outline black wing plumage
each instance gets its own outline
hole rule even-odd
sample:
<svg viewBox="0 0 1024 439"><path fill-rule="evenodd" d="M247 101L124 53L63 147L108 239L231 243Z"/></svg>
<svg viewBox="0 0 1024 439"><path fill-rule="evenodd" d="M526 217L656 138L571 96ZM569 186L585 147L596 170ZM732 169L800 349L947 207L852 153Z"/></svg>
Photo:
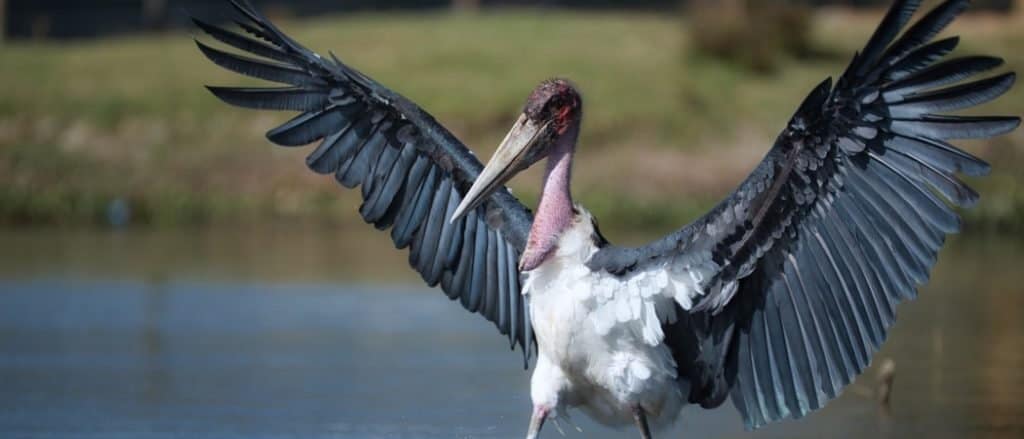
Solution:
<svg viewBox="0 0 1024 439"><path fill-rule="evenodd" d="M381 230L389 228L396 248L410 247L409 262L430 286L439 285L451 300L459 300L466 309L482 314L508 336L512 346L519 345L528 361L534 341L525 297L520 294L520 277L516 266L532 221L531 213L505 189L497 191L488 201L455 223L448 220L483 166L462 143L419 107L332 57L328 60L296 43L243 0L231 1L242 17L236 23L248 36L195 19L196 25L216 40L250 54L244 55L223 51L197 41L200 50L213 62L237 73L286 85L262 88L208 87L212 93L227 103L246 108L299 111L299 115L267 133L268 140L283 146L299 146L321 141L305 162L316 173L333 175L338 182L349 189L361 186L363 203L358 210L364 219Z"/></svg>
<svg viewBox="0 0 1024 439"><path fill-rule="evenodd" d="M979 195L955 176L960 173L972 176L986 175L990 165L948 143L951 139L978 139L1004 134L1019 126L1018 117L952 116L936 114L974 107L1002 95L1016 80L1012 72L961 84L967 78L1000 66L1000 59L978 56L939 61L957 46L957 37L929 42L967 6L968 1L956 0L943 2L897 38L920 2L898 1L834 87L826 80L808 96L766 157L734 193L706 215L677 232L641 248L606 247L588 262L592 269L622 274L667 262L672 255L704 253L721 268L706 283L708 294L686 318L666 329L666 339L679 363L680 376L692 381L690 401L714 407L729 394L751 429L785 417L801 417L837 396L869 363L894 321L896 304L916 296L916 287L926 281L947 234L958 232L962 222L951 206L971 207Z"/></svg>

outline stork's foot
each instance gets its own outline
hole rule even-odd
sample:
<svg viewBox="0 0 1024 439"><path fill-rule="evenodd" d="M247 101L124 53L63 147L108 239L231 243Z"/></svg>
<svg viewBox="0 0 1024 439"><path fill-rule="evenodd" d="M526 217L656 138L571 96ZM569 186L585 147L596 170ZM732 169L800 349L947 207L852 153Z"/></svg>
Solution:
<svg viewBox="0 0 1024 439"><path fill-rule="evenodd" d="M634 420L640 430L642 439L652 439L645 412L641 406L636 405L633 410Z"/></svg>

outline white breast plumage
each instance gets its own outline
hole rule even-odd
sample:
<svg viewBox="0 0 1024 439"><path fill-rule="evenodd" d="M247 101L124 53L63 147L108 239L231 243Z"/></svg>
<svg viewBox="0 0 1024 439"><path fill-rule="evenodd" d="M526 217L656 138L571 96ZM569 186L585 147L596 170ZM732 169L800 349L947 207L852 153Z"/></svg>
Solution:
<svg viewBox="0 0 1024 439"><path fill-rule="evenodd" d="M676 304L687 310L701 293L700 283L707 268L677 260L671 267L634 272L624 278L605 272L590 271L585 262L598 250L590 214L577 206L578 214L572 226L561 235L555 253L536 269L525 274L524 293L530 296L531 314L538 345L539 358L533 381L534 397L584 402L581 407L601 422L613 424L632 422L631 408L639 403L658 426L674 419L682 402L676 383L676 368L670 351L663 343L662 324L676 320Z"/></svg>

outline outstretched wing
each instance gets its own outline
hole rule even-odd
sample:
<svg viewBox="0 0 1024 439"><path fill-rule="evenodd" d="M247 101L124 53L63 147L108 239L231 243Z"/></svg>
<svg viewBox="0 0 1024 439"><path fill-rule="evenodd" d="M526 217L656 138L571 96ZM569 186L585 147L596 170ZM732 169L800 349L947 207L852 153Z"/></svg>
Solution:
<svg viewBox="0 0 1024 439"><path fill-rule="evenodd" d="M969 208L979 197L955 175L985 176L990 166L947 142L952 139L979 139L1007 133L1020 125L1017 117L950 116L937 114L973 107L1002 95L1016 80L1013 72L953 85L1002 64L1000 59L975 56L937 62L957 46L957 37L930 42L968 3L954 0L942 3L897 38L920 2L898 1L834 87L825 80L805 100L764 160L730 197L696 222L648 246L637 248L605 247L587 263L591 268L630 277L631 273L666 270L697 259L703 268L690 270L701 283L682 304L694 303L680 328L667 327L665 336L677 359L680 375L696 381L690 401L716 406L728 391L751 429L782 418L803 416L835 397L868 365L894 321L896 304L916 296L916 287L926 281L946 235L960 230L961 220L950 205Z"/></svg>
<svg viewBox="0 0 1024 439"><path fill-rule="evenodd" d="M361 185L363 203L358 210L364 219L381 230L389 228L396 248L410 247L409 262L431 287L439 284L448 297L493 322L502 334L507 334L513 347L520 345L527 361L534 343L525 296L520 294L520 276L516 266L532 221L531 213L505 189L495 192L488 201L456 222L448 221L462 197L483 168L477 158L447 130L416 105L332 57L328 60L298 44L242 0L231 0L242 17L237 24L248 36L194 19L196 25L215 39L259 58L221 51L197 41L199 49L214 63L241 74L286 85L262 88L209 87L210 91L225 102L246 108L297 111L301 114L267 133L268 139L281 146L299 146L321 141L305 162L312 171L333 176L342 185L351 189Z"/></svg>

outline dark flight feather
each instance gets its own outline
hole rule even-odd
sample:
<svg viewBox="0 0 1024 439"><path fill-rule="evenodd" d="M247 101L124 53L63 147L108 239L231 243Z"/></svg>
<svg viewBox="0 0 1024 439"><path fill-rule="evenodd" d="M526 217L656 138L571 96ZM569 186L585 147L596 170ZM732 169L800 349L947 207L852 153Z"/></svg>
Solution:
<svg viewBox="0 0 1024 439"><path fill-rule="evenodd" d="M700 219L651 244L633 249L606 245L588 261L589 268L622 275L697 259L719 267L700 287L709 293L690 310L685 329L666 326L666 343L673 350L680 378L702 390L700 376L719 374L727 377L732 399L750 429L784 418L800 418L838 395L867 366L894 323L898 303L915 297L917 286L926 282L947 234L959 231L962 222L953 207L971 207L979 195L956 177L958 173L974 176L987 175L990 165L947 142L954 139L981 139L1008 133L1021 123L1018 117L945 115L940 113L969 109L997 98L1012 87L1016 75L1009 73L962 83L1003 63L997 58L978 56L939 61L957 46L957 36L931 42L966 6L966 0L944 1L900 35L920 2L898 0L834 86L826 80L809 94L759 166L734 193ZM726 340L712 351L728 355L720 367L698 362L690 351L710 339ZM714 406L703 394L691 394L691 402ZM733 296L717 297L729 284L739 284Z"/></svg>
<svg viewBox="0 0 1024 439"><path fill-rule="evenodd" d="M528 361L534 342L516 265L532 221L532 214L503 187L484 203L453 224L449 222L450 215L483 167L473 154L447 130L416 105L331 56L324 59L290 38L243 0L230 1L241 16L236 22L244 33L235 32L195 19L196 26L218 41L249 56L219 50L198 41L197 46L207 58L226 69L255 78L288 85L284 87L208 87L213 94L229 104L255 109L299 111L297 116L266 133L271 142L286 146L300 146L323 139L305 161L311 170L321 174L331 174L345 187L361 186L363 202L359 209L361 216L380 230L392 226L391 236L397 248L410 247L410 263L430 286L440 283L446 295L495 323L501 333L523 349L524 361Z"/></svg>

